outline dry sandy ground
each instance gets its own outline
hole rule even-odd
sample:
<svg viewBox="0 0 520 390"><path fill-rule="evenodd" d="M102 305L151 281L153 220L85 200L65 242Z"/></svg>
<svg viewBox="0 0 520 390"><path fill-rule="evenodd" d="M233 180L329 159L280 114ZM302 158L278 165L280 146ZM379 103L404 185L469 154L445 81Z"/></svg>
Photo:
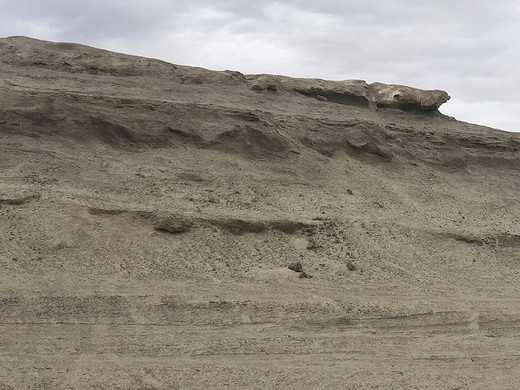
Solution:
<svg viewBox="0 0 520 390"><path fill-rule="evenodd" d="M372 109L353 99L330 101L339 96L329 91L328 101L280 87L288 79L190 68L68 44L54 44L22 38L0 39L0 366L0 389L445 389L520 389L520 203L520 135L460 122L433 111ZM286 267L300 261L308 279ZM311 90L317 80L297 80Z"/></svg>

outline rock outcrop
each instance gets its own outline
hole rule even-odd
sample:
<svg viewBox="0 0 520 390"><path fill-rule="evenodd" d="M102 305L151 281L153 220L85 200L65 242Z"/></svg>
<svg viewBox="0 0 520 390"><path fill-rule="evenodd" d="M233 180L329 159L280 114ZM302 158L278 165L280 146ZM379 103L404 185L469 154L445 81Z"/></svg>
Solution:
<svg viewBox="0 0 520 390"><path fill-rule="evenodd" d="M393 107L405 110L423 110L425 111L436 110L451 98L445 91L439 90L425 90L399 85L391 85L380 83L373 83L368 86L369 92L369 100L372 105L377 108Z"/></svg>

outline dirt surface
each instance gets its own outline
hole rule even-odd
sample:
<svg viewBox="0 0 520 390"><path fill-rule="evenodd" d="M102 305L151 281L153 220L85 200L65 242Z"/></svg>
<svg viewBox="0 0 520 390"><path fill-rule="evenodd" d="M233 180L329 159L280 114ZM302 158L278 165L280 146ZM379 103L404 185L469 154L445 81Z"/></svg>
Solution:
<svg viewBox="0 0 520 390"><path fill-rule="evenodd" d="M0 350L0 390L9 389L445 389L520 389L520 153L520 135L456 121L433 110L365 107L350 96L299 93L284 86L289 79L191 68L69 44L57 44L19 37L0 39ZM316 80L296 80L312 91Z"/></svg>

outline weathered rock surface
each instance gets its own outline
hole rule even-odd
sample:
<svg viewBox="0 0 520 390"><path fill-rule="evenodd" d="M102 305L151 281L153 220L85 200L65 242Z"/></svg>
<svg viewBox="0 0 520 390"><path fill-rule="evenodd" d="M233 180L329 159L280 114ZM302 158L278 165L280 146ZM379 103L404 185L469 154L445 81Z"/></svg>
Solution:
<svg viewBox="0 0 520 390"><path fill-rule="evenodd" d="M422 110L436 110L451 98L445 91L439 90L425 90L399 85L389 85L381 83L373 83L369 85L369 100L376 108L385 107L393 107L407 110L411 109Z"/></svg>
<svg viewBox="0 0 520 390"><path fill-rule="evenodd" d="M446 388L518 389L520 233L520 135L456 121L436 110L448 97L444 92L358 81L307 80L278 76L209 71L75 45L16 37L0 39L0 296L0 389L63 388L88 389L317 388ZM286 265L305 264L304 281ZM183 234L161 234L153 226L162 217L156 228Z"/></svg>
<svg viewBox="0 0 520 390"><path fill-rule="evenodd" d="M375 109L382 108L395 108L404 110L435 111L451 98L445 91L437 90L423 90L406 86L377 83L369 84L362 80L331 81L318 79L299 79L280 76L264 75L251 75L247 78L252 90L278 92L282 91L295 92L327 102L368 107Z"/></svg>

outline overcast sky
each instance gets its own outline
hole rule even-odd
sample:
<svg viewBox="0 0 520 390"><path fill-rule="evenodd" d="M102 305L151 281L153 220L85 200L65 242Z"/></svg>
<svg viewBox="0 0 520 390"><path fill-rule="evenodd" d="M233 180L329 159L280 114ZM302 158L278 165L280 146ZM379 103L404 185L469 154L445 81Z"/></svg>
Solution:
<svg viewBox="0 0 520 390"><path fill-rule="evenodd" d="M444 89L452 96L451 100L442 107L441 111L457 119L520 132L520 0L285 0L211 0L0 0L0 37L23 35L46 40L75 42L126 53L158 58L174 63L204 67L217 70L231 69L247 73L268 73L329 79L358 79L408 85L425 89Z"/></svg>

